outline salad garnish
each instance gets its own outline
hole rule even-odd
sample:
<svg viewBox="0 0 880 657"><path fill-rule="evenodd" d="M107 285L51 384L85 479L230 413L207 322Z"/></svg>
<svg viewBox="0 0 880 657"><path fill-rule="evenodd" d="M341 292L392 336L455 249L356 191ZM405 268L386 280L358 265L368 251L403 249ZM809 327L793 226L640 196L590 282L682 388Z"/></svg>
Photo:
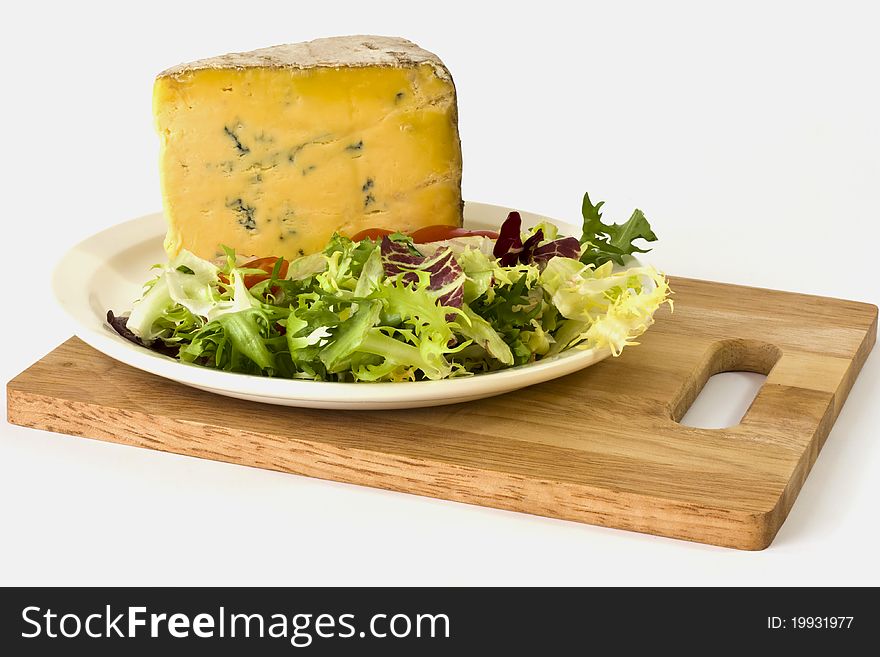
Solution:
<svg viewBox="0 0 880 657"><path fill-rule="evenodd" d="M616 357L651 325L656 309L670 301L667 279L655 269L632 262L632 254L648 252L635 241L654 242L657 238L640 209L623 224L604 224L600 209L584 194L582 237L559 236L557 227L546 221L524 232L520 214L512 211L497 232L431 227L410 235L375 229L350 238L335 233L323 251L290 261L269 256L246 262L228 248L222 262L209 262L185 250L159 269L127 317L108 312L108 324L125 339L185 362L237 373L323 381L353 382L434 380L485 373L552 357L567 349L609 349Z"/></svg>

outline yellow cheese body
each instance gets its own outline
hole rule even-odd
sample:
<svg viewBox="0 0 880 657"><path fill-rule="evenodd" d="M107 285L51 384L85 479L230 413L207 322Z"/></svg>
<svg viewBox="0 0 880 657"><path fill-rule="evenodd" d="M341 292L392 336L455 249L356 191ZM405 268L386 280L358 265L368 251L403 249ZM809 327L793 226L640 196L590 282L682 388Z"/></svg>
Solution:
<svg viewBox="0 0 880 657"><path fill-rule="evenodd" d="M168 222L165 250L172 256L184 248L204 258L217 258L224 244L242 255L295 257L321 250L335 231L348 236L370 226L405 231L436 224L461 225L461 157L455 91L451 78L438 75L434 66L424 63L412 66L206 68L157 77L154 89L154 114L161 141L160 170L164 209Z"/></svg>

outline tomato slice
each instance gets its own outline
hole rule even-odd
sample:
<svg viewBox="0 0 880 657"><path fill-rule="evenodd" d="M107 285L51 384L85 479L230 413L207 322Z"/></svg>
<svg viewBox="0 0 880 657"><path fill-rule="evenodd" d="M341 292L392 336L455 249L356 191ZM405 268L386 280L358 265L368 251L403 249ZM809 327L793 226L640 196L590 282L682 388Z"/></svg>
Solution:
<svg viewBox="0 0 880 657"><path fill-rule="evenodd" d="M415 243L426 243L447 240L460 237L481 236L497 239L499 235L497 232L485 230L470 230L448 225L433 225L418 229L412 233L410 235Z"/></svg>
<svg viewBox="0 0 880 657"><path fill-rule="evenodd" d="M253 260L242 265L242 268L251 269L260 269L267 273L263 274L248 274L244 276L244 284L249 289L255 285L266 280L270 279L277 261L281 259L281 263L278 274L278 278L285 278L288 271L289 264L285 259L274 257L266 257Z"/></svg>
<svg viewBox="0 0 880 657"><path fill-rule="evenodd" d="M426 243L446 240L458 237L465 237L477 235L497 239L499 235L497 232L485 230L470 230L448 225L433 225L418 229L410 234L415 243ZM366 239L377 240L396 231L379 228L370 228L361 231L352 236L352 241L360 241Z"/></svg>
<svg viewBox="0 0 880 657"><path fill-rule="evenodd" d="M360 231L353 236L352 236L351 240L355 242L361 241L365 239L377 240L396 231L379 228L370 228Z"/></svg>

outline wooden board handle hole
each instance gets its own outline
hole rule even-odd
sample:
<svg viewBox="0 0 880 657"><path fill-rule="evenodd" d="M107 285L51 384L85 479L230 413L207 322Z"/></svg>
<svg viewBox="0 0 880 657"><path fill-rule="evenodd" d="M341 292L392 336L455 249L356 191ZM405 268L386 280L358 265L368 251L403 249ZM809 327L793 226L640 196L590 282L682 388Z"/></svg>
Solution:
<svg viewBox="0 0 880 657"><path fill-rule="evenodd" d="M757 395L766 377L782 356L782 351L777 346L760 341L740 339L728 339L718 341L712 344L701 359L695 371L672 404L671 419L679 424L701 394L710 378L721 373L746 372L760 374L764 378L740 377L736 380L722 382L729 383L736 387L728 388L729 412L721 413L721 419L726 419L720 426L711 420L707 423L702 412L698 412L697 423L685 422L688 426L698 426L702 428L721 429L737 424ZM727 419L735 416L735 420Z"/></svg>

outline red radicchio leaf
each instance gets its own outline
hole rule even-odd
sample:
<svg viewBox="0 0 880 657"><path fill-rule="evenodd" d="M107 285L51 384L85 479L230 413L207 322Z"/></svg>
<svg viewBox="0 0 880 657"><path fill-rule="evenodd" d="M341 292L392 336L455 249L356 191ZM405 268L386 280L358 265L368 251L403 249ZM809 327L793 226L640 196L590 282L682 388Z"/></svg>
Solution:
<svg viewBox="0 0 880 657"><path fill-rule="evenodd" d="M179 348L175 347L170 347L160 340L156 340L149 344L145 343L127 327L128 318L123 316L116 316L112 310L108 310L106 319L109 325L122 337L138 345L167 356L176 358L179 354Z"/></svg>
<svg viewBox="0 0 880 657"><path fill-rule="evenodd" d="M534 249L531 254L532 261L540 264L544 264L554 257L557 256L574 259L579 259L580 255L580 243L578 239L573 237L567 237L549 242Z"/></svg>
<svg viewBox="0 0 880 657"><path fill-rule="evenodd" d="M518 212L514 211L507 216L500 229L499 236L496 241L493 250L493 254L499 261L502 266L511 266L516 265L519 261L519 254L522 252L523 246L521 239L521 217Z"/></svg>
<svg viewBox="0 0 880 657"><path fill-rule="evenodd" d="M542 265L555 256L567 257L576 259L580 258L580 243L576 238L570 237L555 240L542 245L539 243L544 239L543 231L539 229L523 243L521 239L521 215L517 212L511 212L502 225L492 253L502 266L514 266L521 263L526 264L536 263Z"/></svg>
<svg viewBox="0 0 880 657"><path fill-rule="evenodd" d="M519 256L519 261L524 264L529 264L532 260L532 256L533 252L538 246L543 239L543 230L539 229L523 243L522 250Z"/></svg>
<svg viewBox="0 0 880 657"><path fill-rule="evenodd" d="M441 290L459 281L453 288L443 293L438 299L442 306L462 307L463 299L464 274L451 250L441 251L430 257L413 254L406 243L394 241L384 236L380 247L383 260L383 268L386 276L395 276L402 273L404 283L414 283L418 281L417 271L424 271L430 275L429 290Z"/></svg>
<svg viewBox="0 0 880 657"><path fill-rule="evenodd" d="M381 242L381 253L383 260L383 265L386 275L391 276L398 274L405 268L418 268L426 259L424 256L413 253L407 243L394 241L385 236Z"/></svg>

